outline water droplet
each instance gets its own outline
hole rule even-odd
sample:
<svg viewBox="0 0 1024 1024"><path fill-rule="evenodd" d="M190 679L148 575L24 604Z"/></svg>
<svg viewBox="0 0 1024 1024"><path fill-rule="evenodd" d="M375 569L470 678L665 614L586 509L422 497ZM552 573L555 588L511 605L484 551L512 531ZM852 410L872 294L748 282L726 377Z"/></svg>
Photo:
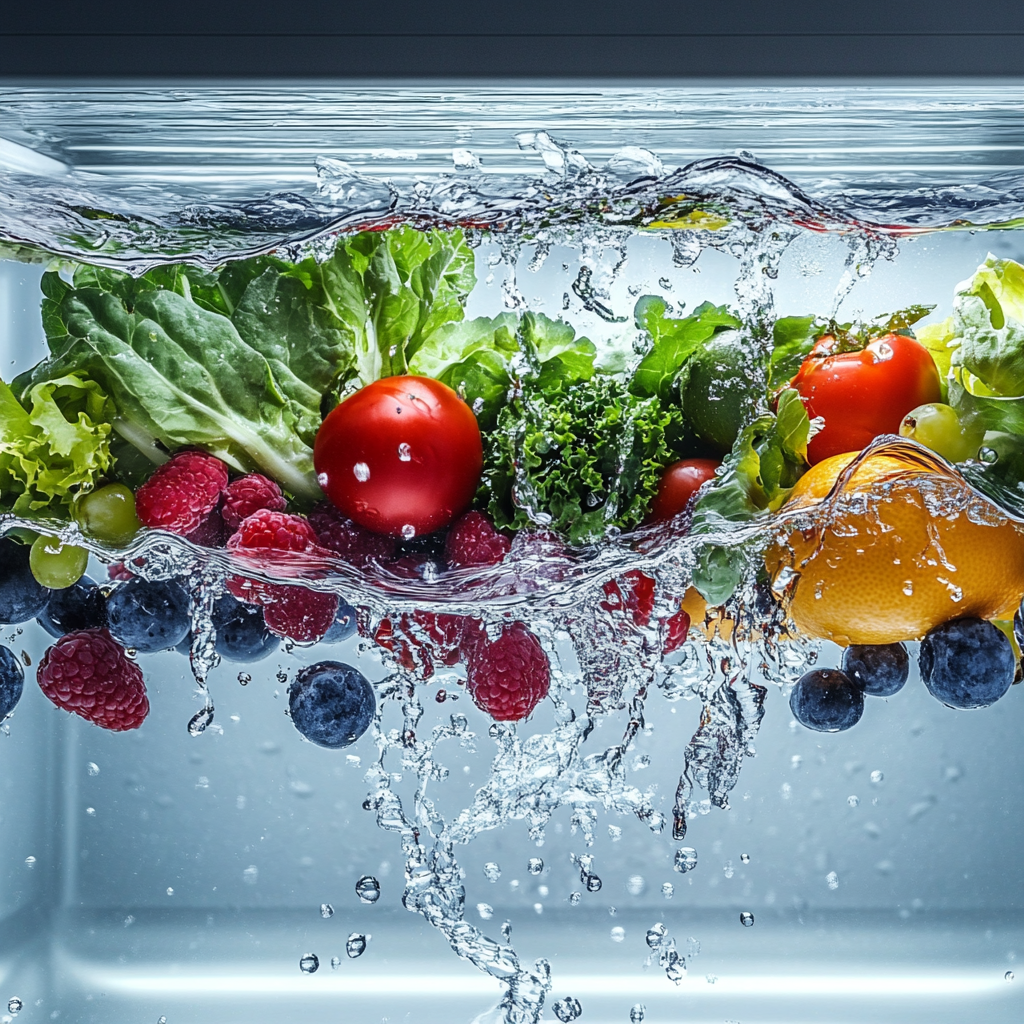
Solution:
<svg viewBox="0 0 1024 1024"><path fill-rule="evenodd" d="M884 773L878 770L871 771L870 778L871 783L875 785L880 785L884 780Z"/></svg>
<svg viewBox="0 0 1024 1024"><path fill-rule="evenodd" d="M591 873L586 876L585 885L587 890L592 893L600 891L603 883L600 877L595 874Z"/></svg>
<svg viewBox="0 0 1024 1024"><path fill-rule="evenodd" d="M307 953L300 958L299 965L300 969L303 973L310 974L315 973L319 968L319 959L314 953Z"/></svg>
<svg viewBox="0 0 1024 1024"><path fill-rule="evenodd" d="M358 482L367 482L370 477L370 470L367 464L363 462L357 462L353 467L353 474Z"/></svg>
<svg viewBox="0 0 1024 1024"><path fill-rule="evenodd" d="M826 880L829 890L837 890L839 886L839 879L836 871L832 871L826 876Z"/></svg>
<svg viewBox="0 0 1024 1024"><path fill-rule="evenodd" d="M411 448L409 444L403 442L398 445L398 457L401 462L410 462L412 458Z"/></svg>
<svg viewBox="0 0 1024 1024"><path fill-rule="evenodd" d="M575 906L579 905L581 898L581 892L575 891L569 894L568 901L571 906Z"/></svg>
<svg viewBox="0 0 1024 1024"><path fill-rule="evenodd" d="M904 582L902 589L903 594L908 597L913 596L914 590L913 583L910 579Z"/></svg>
<svg viewBox="0 0 1024 1024"><path fill-rule="evenodd" d="M663 923L659 922L647 930L646 937L647 946L652 949L657 949L667 935L667 928Z"/></svg>
<svg viewBox="0 0 1024 1024"><path fill-rule="evenodd" d="M245 884L254 885L258 882L258 869L256 865L251 865L242 871L242 877Z"/></svg>
<svg viewBox="0 0 1024 1024"><path fill-rule="evenodd" d="M340 966L342 962L341 958L337 956L331 958L330 962L332 970L337 970Z"/></svg>
<svg viewBox="0 0 1024 1024"><path fill-rule="evenodd" d="M528 870L531 875L538 875L543 871L544 863L541 858L530 858L528 862Z"/></svg>
<svg viewBox="0 0 1024 1024"><path fill-rule="evenodd" d="M511 941L512 926L510 921L506 920L501 926L500 930L503 940L507 943Z"/></svg>
<svg viewBox="0 0 1024 1024"><path fill-rule="evenodd" d="M646 882L643 876L636 874L629 877L626 883L626 889L629 894L635 896L642 895L646 888Z"/></svg>
<svg viewBox="0 0 1024 1024"><path fill-rule="evenodd" d="M484 401L482 397L477 397L473 402L471 407L474 414L477 416L483 411L484 405Z"/></svg>
<svg viewBox="0 0 1024 1024"><path fill-rule="evenodd" d="M674 859L674 868L677 872L686 873L694 869L697 865L697 853L694 848L686 847L682 847L676 851Z"/></svg>
<svg viewBox="0 0 1024 1024"><path fill-rule="evenodd" d="M94 762L88 762L86 768L88 776L94 777L100 774L100 769L98 765Z"/></svg>
<svg viewBox="0 0 1024 1024"><path fill-rule="evenodd" d="M355 890L358 897L363 903L370 904L376 903L380 896L381 892L380 884L376 878L368 875L363 875L356 883Z"/></svg>
<svg viewBox="0 0 1024 1024"><path fill-rule="evenodd" d="M851 795L847 797L847 802L850 807L856 807L859 805L860 801L859 797L856 795Z"/></svg>
<svg viewBox="0 0 1024 1024"><path fill-rule="evenodd" d="M501 870L499 865L495 862L486 862L483 868L484 874L488 881L495 883L501 876Z"/></svg>
<svg viewBox="0 0 1024 1024"><path fill-rule="evenodd" d="M240 685L244 686L248 685L251 681L252 677L249 673L243 671L238 673L237 679Z"/></svg>
<svg viewBox="0 0 1024 1024"><path fill-rule="evenodd" d="M674 885L669 882L662 883L661 890L662 894L665 899L671 899L674 895Z"/></svg>
<svg viewBox="0 0 1024 1024"><path fill-rule="evenodd" d="M89 816L95 816L96 812L95 807L87 807L84 812Z"/></svg>
<svg viewBox="0 0 1024 1024"><path fill-rule="evenodd" d="M742 853L740 858L742 863L745 865L750 863L750 855L746 853Z"/></svg>
<svg viewBox="0 0 1024 1024"><path fill-rule="evenodd" d="M416 530L414 526L410 524L406 524L401 527L401 536L406 540L412 540L416 535Z"/></svg>
<svg viewBox="0 0 1024 1024"><path fill-rule="evenodd" d="M365 952L367 945L367 936L361 933L351 933L346 942L346 953L349 958L358 958Z"/></svg>
<svg viewBox="0 0 1024 1024"><path fill-rule="evenodd" d="M166 891L166 895L170 897L174 895L174 891L173 887L167 887Z"/></svg>
<svg viewBox="0 0 1024 1024"><path fill-rule="evenodd" d="M997 462L999 457L997 452L993 449L987 446L979 449L978 456L979 461L987 465L993 465Z"/></svg>
<svg viewBox="0 0 1024 1024"><path fill-rule="evenodd" d="M157 1020L157 1024L167 1024L167 1019L165 1015L161 1015Z"/></svg>
<svg viewBox="0 0 1024 1024"><path fill-rule="evenodd" d="M1011 982L1015 979L1015 975L1013 971L1007 971L1004 975L1004 980L1007 982Z"/></svg>
<svg viewBox="0 0 1024 1024"><path fill-rule="evenodd" d="M23 1002L20 998L15 996L10 998L8 1002L8 1012L14 1015L20 1012L23 1006Z"/></svg>
<svg viewBox="0 0 1024 1024"><path fill-rule="evenodd" d="M196 737L202 734L213 721L214 717L214 709L212 705L208 705L199 710L189 721L187 728L190 736Z"/></svg>
<svg viewBox="0 0 1024 1024"><path fill-rule="evenodd" d="M552 1007L553 1011L558 1019L563 1024L568 1024L581 1016L582 1012L582 1008L580 1002L576 999L571 997L567 997L555 1002Z"/></svg>
<svg viewBox="0 0 1024 1024"><path fill-rule="evenodd" d="M124 918L123 925L126 928L131 926L135 921L134 915L129 914Z"/></svg>
<svg viewBox="0 0 1024 1024"><path fill-rule="evenodd" d="M612 941L619 943L623 942L625 938L625 930L620 926L614 926L610 932L610 937Z"/></svg>
<svg viewBox="0 0 1024 1024"><path fill-rule="evenodd" d="M492 906L486 903L481 902L476 905L477 911L482 920L489 920L493 917L494 911Z"/></svg>
<svg viewBox="0 0 1024 1024"><path fill-rule="evenodd" d="M334 914L334 909L332 905L328 903L322 903L320 906L320 914L323 919L330 919Z"/></svg>
<svg viewBox="0 0 1024 1024"><path fill-rule="evenodd" d="M27 869L33 869L37 862L36 856L30 855L25 858L24 862Z"/></svg>
<svg viewBox="0 0 1024 1024"><path fill-rule="evenodd" d="M749 912L740 912L740 922L745 927L752 927L755 921L753 913Z"/></svg>
<svg viewBox="0 0 1024 1024"><path fill-rule="evenodd" d="M533 908L535 913L539 915L543 913L543 904L538 902L533 904Z"/></svg>
<svg viewBox="0 0 1024 1024"><path fill-rule="evenodd" d="M643 1004L637 1003L631 1007L629 1016L630 1024L642 1024L645 1018L646 1008Z"/></svg>

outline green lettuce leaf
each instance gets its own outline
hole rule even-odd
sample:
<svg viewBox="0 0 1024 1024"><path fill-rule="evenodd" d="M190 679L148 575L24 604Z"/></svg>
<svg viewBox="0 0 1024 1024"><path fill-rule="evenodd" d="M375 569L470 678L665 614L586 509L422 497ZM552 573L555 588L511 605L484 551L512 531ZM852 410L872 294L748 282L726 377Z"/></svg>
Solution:
<svg viewBox="0 0 1024 1024"><path fill-rule="evenodd" d="M43 509L67 513L77 496L90 490L111 468L110 430L111 404L97 383L69 374L29 387L24 407L7 384L0 380L0 506L17 514L36 513Z"/></svg>

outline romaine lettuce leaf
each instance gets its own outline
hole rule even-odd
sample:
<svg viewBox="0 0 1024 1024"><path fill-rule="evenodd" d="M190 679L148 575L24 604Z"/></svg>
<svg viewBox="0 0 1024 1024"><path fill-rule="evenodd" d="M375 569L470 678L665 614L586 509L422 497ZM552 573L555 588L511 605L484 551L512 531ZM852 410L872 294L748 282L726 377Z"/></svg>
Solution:
<svg viewBox="0 0 1024 1024"><path fill-rule="evenodd" d="M111 403L97 384L70 374L38 384L28 389L24 407L7 384L0 380L0 507L18 514L34 513L47 508L51 514L68 511L78 495L92 489L96 482L111 468L110 433Z"/></svg>

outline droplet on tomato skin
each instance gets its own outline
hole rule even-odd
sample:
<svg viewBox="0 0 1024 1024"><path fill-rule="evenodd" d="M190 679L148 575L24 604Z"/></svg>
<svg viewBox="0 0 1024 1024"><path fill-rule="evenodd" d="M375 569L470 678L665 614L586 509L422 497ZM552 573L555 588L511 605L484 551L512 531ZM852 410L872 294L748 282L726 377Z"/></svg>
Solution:
<svg viewBox="0 0 1024 1024"><path fill-rule="evenodd" d="M411 448L409 444L403 442L398 445L398 456L400 461L407 462L411 461L412 457Z"/></svg>
<svg viewBox="0 0 1024 1024"><path fill-rule="evenodd" d="M404 540L412 540L416 535L416 530L414 526L410 524L404 524L401 529L401 534Z"/></svg>
<svg viewBox="0 0 1024 1024"><path fill-rule="evenodd" d="M370 470L367 464L363 462L357 462L353 467L353 474L358 482L367 482L370 477Z"/></svg>
<svg viewBox="0 0 1024 1024"><path fill-rule="evenodd" d="M321 488L325 488L328 483L328 474L324 472L320 472L317 476L317 482Z"/></svg>
<svg viewBox="0 0 1024 1024"><path fill-rule="evenodd" d="M894 354L892 347L887 342L882 342L871 348L872 360L875 364L891 360Z"/></svg>

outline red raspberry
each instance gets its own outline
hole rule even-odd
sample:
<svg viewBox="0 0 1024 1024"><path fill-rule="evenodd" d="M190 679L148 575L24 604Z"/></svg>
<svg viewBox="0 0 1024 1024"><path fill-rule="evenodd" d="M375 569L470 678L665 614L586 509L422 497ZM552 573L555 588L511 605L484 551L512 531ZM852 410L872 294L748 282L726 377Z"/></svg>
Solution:
<svg viewBox="0 0 1024 1024"><path fill-rule="evenodd" d="M140 727L150 711L142 672L105 628L80 630L66 634L45 652L37 670L37 679L44 694L57 706L74 713L103 728L114 731L126 731Z"/></svg>
<svg viewBox="0 0 1024 1024"><path fill-rule="evenodd" d="M654 607L655 597L655 580L639 570L630 570L619 579L607 581L602 587L607 599L601 602L601 606L605 611L614 612L622 608L630 611L636 625L642 627L648 625Z"/></svg>
<svg viewBox="0 0 1024 1024"><path fill-rule="evenodd" d="M460 661L464 635L469 623L475 621L462 616L417 610L410 615L404 612L398 619L397 631L391 619L383 618L371 637L378 645L396 654L399 665L407 671L416 673L425 680L433 675L436 661L451 668Z"/></svg>
<svg viewBox="0 0 1024 1024"><path fill-rule="evenodd" d="M682 646L686 641L691 620L689 614L681 608L665 621L663 653L670 654Z"/></svg>
<svg viewBox="0 0 1024 1024"><path fill-rule="evenodd" d="M266 592L259 603L263 606L265 623L268 629L279 637L301 643L312 643L320 641L331 627L338 610L338 597L332 594L316 592L300 586L266 586Z"/></svg>
<svg viewBox="0 0 1024 1024"><path fill-rule="evenodd" d="M231 482L225 491L221 514L226 525L233 531L247 518L257 511L264 510L283 512L287 504L280 487L273 481L261 474L253 473Z"/></svg>
<svg viewBox="0 0 1024 1024"><path fill-rule="evenodd" d="M157 468L151 477L136 492L136 511L141 522L147 527L164 529L180 535L187 535L193 532L218 505L222 493L228 482L227 468L221 460L202 452L186 451L172 457L167 463Z"/></svg>
<svg viewBox="0 0 1024 1024"><path fill-rule="evenodd" d="M318 546L317 534L308 520L303 517L262 508L246 518L227 542L227 549L233 551L259 549L298 552L314 552Z"/></svg>
<svg viewBox="0 0 1024 1024"><path fill-rule="evenodd" d="M448 562L452 568L475 567L501 564L511 548L511 541L496 530L490 517L480 511L469 511L455 521L447 535L445 549Z"/></svg>
<svg viewBox="0 0 1024 1024"><path fill-rule="evenodd" d="M475 704L498 721L518 721L528 716L548 693L550 682L550 668L548 659L537 638L523 623L518 621L504 627L499 638L492 642L484 636L478 636L467 648L467 689Z"/></svg>
<svg viewBox="0 0 1024 1024"><path fill-rule="evenodd" d="M320 544L328 548L353 565L364 566L372 559L378 562L387 562L395 556L396 539L369 531L348 519L329 502L322 502L315 507L308 518L318 536Z"/></svg>
<svg viewBox="0 0 1024 1024"><path fill-rule="evenodd" d="M186 535L186 539L199 546L210 548L223 548L228 532L220 512L215 509L206 516L196 529Z"/></svg>

